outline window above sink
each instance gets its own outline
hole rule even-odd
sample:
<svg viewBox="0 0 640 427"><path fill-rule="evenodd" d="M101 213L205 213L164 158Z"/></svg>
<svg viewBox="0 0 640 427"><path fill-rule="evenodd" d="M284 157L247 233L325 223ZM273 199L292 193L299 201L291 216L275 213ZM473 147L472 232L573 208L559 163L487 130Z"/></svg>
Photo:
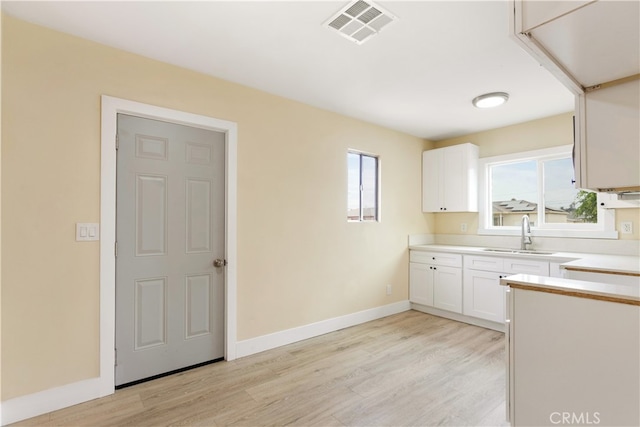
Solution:
<svg viewBox="0 0 640 427"><path fill-rule="evenodd" d="M550 237L615 238L619 237L615 229L615 211L602 208L600 204L602 195L573 188L572 146L561 146L551 148L479 159L479 221L478 234L499 235L520 235L521 218L528 214L531 225L532 236Z"/></svg>

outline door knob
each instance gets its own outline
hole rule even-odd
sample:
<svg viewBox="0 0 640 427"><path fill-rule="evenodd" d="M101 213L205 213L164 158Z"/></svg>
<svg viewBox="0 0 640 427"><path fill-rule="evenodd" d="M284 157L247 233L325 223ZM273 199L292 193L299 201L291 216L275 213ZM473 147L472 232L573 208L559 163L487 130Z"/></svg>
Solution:
<svg viewBox="0 0 640 427"><path fill-rule="evenodd" d="M213 262L213 266L217 268L226 266L227 264L227 263L226 259L215 259Z"/></svg>

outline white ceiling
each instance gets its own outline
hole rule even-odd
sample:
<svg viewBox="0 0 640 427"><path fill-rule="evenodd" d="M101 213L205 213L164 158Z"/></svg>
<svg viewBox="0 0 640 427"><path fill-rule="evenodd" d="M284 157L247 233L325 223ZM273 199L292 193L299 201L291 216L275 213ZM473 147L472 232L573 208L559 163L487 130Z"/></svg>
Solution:
<svg viewBox="0 0 640 427"><path fill-rule="evenodd" d="M114 2L2 1L2 11L15 17L101 43L214 76L434 141L566 112L573 110L573 95L508 37L508 6L506 1L382 1L376 2L399 19L360 46L322 25L349 2L345 1L284 1ZM481 110L472 106L471 101L478 94L503 90L510 94L509 103L495 109Z"/></svg>

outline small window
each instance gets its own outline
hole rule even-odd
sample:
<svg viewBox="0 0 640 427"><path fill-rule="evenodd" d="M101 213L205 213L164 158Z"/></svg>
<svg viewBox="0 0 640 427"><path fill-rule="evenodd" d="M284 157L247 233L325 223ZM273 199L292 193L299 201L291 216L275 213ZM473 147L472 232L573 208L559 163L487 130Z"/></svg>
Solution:
<svg viewBox="0 0 640 427"><path fill-rule="evenodd" d="M378 189L379 177L379 161L378 157L357 152L349 151L347 155L348 175L348 182L347 219L350 221L378 221L379 217L379 193Z"/></svg>

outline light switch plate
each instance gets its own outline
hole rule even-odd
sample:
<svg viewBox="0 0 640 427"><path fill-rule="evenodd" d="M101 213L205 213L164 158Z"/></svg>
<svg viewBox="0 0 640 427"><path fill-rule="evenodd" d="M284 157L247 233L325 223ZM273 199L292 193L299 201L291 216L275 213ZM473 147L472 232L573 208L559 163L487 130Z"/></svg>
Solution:
<svg viewBox="0 0 640 427"><path fill-rule="evenodd" d="M99 240L99 223L76 223L76 241L95 241Z"/></svg>

